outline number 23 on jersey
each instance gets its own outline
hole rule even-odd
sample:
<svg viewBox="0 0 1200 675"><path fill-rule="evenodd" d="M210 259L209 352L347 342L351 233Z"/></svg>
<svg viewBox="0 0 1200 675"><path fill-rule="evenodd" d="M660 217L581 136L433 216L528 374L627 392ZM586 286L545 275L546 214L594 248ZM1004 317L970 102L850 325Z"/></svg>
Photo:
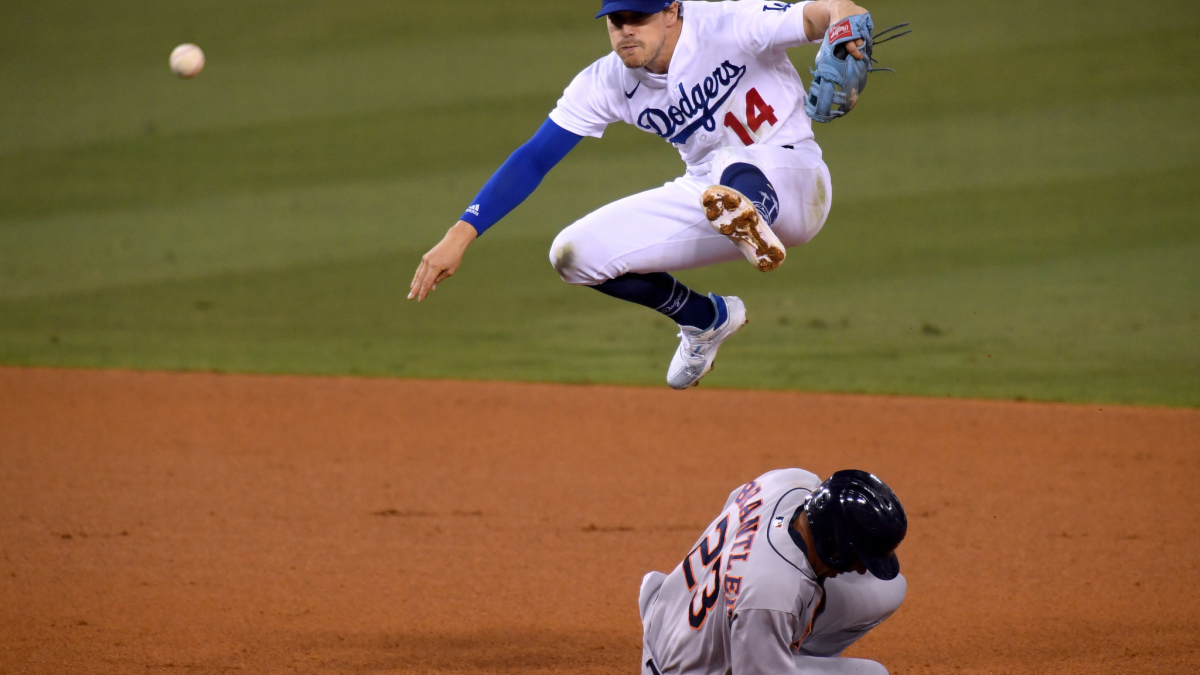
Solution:
<svg viewBox="0 0 1200 675"><path fill-rule="evenodd" d="M689 625L698 631L723 595L727 611L731 612L741 588L742 581L734 564L748 560L761 517L756 513L762 505L762 499L753 499L762 489L753 481L741 489L727 513L711 527L699 543L682 563L684 577L690 591L694 591L688 614ZM731 528L736 528L731 537Z"/></svg>

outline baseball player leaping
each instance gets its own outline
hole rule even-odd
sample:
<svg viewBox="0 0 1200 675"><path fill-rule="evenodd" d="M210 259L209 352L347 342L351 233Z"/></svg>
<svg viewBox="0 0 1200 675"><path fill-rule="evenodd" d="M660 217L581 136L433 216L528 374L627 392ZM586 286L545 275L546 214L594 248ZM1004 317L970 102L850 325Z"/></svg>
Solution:
<svg viewBox="0 0 1200 675"><path fill-rule="evenodd" d="M821 40L835 23L844 31L844 49L856 60L866 59L844 19L867 13L850 0L822 0L792 4L751 0L718 2L657 0L603 0L598 18L605 17L614 52L596 61L573 80L543 126L501 166L448 234L423 257L412 282L409 298L420 301L458 269L468 244L526 199L549 171L586 136L600 137L608 124L622 121L661 137L677 147L688 168L685 175L658 188L628 197L593 211L561 232L551 246L550 261L563 280L659 311L679 323L681 341L668 369L667 382L678 390L694 385L710 370L719 346L746 323L746 307L738 297L696 293L667 273L729 261L743 254L758 270L771 271L784 261L786 248L805 244L818 233L830 212L832 181L805 112L805 89L785 50ZM858 93L854 90L844 108L852 107Z"/></svg>
<svg viewBox="0 0 1200 675"><path fill-rule="evenodd" d="M873 475L858 470L839 471L823 482L806 470L788 469L769 472L732 491L723 509L672 573L651 572L643 578L639 600L644 635L641 673L649 675L887 675L887 669L874 661L838 657L853 643L889 617L901 604L908 588L894 551L908 532L903 507L889 487Z"/></svg>

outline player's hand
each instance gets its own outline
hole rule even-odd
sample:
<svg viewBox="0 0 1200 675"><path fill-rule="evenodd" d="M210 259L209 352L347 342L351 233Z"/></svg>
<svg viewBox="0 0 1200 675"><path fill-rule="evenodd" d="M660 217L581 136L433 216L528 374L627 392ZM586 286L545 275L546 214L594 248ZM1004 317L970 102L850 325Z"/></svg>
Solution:
<svg viewBox="0 0 1200 675"><path fill-rule="evenodd" d="M466 222L460 220L450 229L441 241L422 257L410 286L409 300L415 299L419 302L423 301L431 292L437 288L437 284L454 274L461 264L466 248L478 235L473 226Z"/></svg>
<svg viewBox="0 0 1200 675"><path fill-rule="evenodd" d="M867 13L866 9L848 0L834 3L830 13L831 16L829 25L831 26L846 17L861 14ZM845 44L847 52L855 58L860 61L865 58L859 49L864 43L861 39Z"/></svg>
<svg viewBox="0 0 1200 675"><path fill-rule="evenodd" d="M810 39L818 41L829 28L846 17L867 13L868 10L858 5L851 0L821 0L805 7L805 15L806 23L812 17L814 26L818 29L815 35L810 34ZM859 48L865 43L861 40L857 40L844 45L848 53L861 62L865 57Z"/></svg>
<svg viewBox="0 0 1200 675"><path fill-rule="evenodd" d="M846 43L845 45L847 52L856 59L862 61L864 57L859 48L865 43L861 40L857 40L850 43Z"/></svg>

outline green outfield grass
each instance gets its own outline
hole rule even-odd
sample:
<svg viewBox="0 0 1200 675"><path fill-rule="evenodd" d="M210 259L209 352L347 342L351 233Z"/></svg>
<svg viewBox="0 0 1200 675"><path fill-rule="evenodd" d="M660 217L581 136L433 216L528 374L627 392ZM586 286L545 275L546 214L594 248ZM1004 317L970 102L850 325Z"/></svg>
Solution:
<svg viewBox="0 0 1200 675"><path fill-rule="evenodd" d="M185 4L123 0L98 4L52 1L0 8L0 363L17 364L661 384L676 340L671 323L651 312L560 282L546 259L555 232L598 205L671 179L683 170L675 150L650 135L614 126L602 141L586 140L524 205L470 248L463 270L421 306L404 300L418 258L459 215L494 168L539 126L572 75L609 49L602 25L590 18L597 2L460 0L452 5L371 0L346 3L212 0ZM1189 1L1166 1L1149 12L1118 0L987 3L906 0L870 6L879 26L910 19L915 35L881 46L876 56L899 74L875 76L854 115L816 130L834 179L834 208L823 233L768 276L740 262L680 275L699 290L741 295L753 322L726 347L706 385L1197 406L1200 398L1200 71L1189 65L1200 30L1200 14ZM193 82L175 80L165 62L173 45L197 41L208 52L209 68ZM802 69L816 51L805 47L792 55Z"/></svg>

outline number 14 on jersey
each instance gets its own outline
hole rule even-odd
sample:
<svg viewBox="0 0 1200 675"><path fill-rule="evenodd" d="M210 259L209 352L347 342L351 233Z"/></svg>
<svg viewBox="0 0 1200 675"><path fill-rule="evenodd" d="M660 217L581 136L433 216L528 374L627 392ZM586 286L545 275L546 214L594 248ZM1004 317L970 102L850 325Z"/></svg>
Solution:
<svg viewBox="0 0 1200 675"><path fill-rule="evenodd" d="M755 87L746 94L746 121L739 120L732 110L726 114L724 120L724 125L733 131L746 146L753 145L756 141L756 134L764 124L774 126L778 121L773 108L765 102Z"/></svg>

